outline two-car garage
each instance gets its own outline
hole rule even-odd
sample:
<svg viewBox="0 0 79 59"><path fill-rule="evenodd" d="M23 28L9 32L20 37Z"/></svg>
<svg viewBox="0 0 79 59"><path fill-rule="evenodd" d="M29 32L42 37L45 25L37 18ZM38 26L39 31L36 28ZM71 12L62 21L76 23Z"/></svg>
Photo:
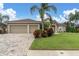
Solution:
<svg viewBox="0 0 79 59"><path fill-rule="evenodd" d="M24 20L11 21L8 22L8 33L33 33L35 30L40 29L40 22L38 21L36 21L28 19L24 19Z"/></svg>

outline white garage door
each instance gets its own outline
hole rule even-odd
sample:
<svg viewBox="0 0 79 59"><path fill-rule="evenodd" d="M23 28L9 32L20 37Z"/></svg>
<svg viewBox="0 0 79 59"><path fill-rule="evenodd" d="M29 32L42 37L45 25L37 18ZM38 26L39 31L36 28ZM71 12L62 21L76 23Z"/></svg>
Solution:
<svg viewBox="0 0 79 59"><path fill-rule="evenodd" d="M10 28L10 33L27 33L27 25L11 25Z"/></svg>

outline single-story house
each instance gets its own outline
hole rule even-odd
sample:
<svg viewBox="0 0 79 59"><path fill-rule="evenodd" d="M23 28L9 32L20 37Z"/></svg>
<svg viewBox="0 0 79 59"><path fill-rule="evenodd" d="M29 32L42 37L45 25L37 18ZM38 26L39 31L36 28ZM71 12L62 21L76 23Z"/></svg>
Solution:
<svg viewBox="0 0 79 59"><path fill-rule="evenodd" d="M59 23L58 30L57 28L58 32L66 32L66 25L62 23Z"/></svg>
<svg viewBox="0 0 79 59"><path fill-rule="evenodd" d="M58 22L54 20L52 25L54 32L65 32L66 30L66 25L62 23L58 23Z"/></svg>
<svg viewBox="0 0 79 59"><path fill-rule="evenodd" d="M55 33L58 31L58 27L59 25L57 21L55 20L53 20L53 22L52 27Z"/></svg>
<svg viewBox="0 0 79 59"><path fill-rule="evenodd" d="M41 22L39 21L37 21L29 19L20 19L22 20L9 21L8 23L8 27L7 25L8 29L7 27L8 33L32 33L36 30L41 28L40 27Z"/></svg>

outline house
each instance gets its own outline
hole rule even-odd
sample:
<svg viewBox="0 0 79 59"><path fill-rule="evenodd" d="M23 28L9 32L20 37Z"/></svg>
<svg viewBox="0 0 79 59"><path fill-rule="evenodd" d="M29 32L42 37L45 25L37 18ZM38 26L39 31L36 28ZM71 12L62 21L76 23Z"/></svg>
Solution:
<svg viewBox="0 0 79 59"><path fill-rule="evenodd" d="M8 29L7 27L8 33L32 33L36 30L41 28L40 27L41 22L40 21L36 21L31 19L20 19L22 20L9 21L8 23L8 27L7 25Z"/></svg>
<svg viewBox="0 0 79 59"><path fill-rule="evenodd" d="M66 30L66 25L62 23L59 23L58 28L58 32L65 32Z"/></svg>
<svg viewBox="0 0 79 59"><path fill-rule="evenodd" d="M58 31L58 22L55 20L53 20L53 22L52 27L55 33Z"/></svg>
<svg viewBox="0 0 79 59"><path fill-rule="evenodd" d="M53 20L53 22L52 27L55 33L58 32L65 32L66 30L66 25L62 23L59 23L55 20Z"/></svg>

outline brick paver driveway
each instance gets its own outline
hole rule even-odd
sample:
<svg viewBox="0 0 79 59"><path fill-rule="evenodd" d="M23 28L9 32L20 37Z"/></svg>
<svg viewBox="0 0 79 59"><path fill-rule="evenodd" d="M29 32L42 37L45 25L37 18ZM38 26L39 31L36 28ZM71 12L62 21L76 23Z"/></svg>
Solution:
<svg viewBox="0 0 79 59"><path fill-rule="evenodd" d="M29 34L0 34L0 56L26 56L27 55L27 51L29 48L34 38L32 34L27 35Z"/></svg>

